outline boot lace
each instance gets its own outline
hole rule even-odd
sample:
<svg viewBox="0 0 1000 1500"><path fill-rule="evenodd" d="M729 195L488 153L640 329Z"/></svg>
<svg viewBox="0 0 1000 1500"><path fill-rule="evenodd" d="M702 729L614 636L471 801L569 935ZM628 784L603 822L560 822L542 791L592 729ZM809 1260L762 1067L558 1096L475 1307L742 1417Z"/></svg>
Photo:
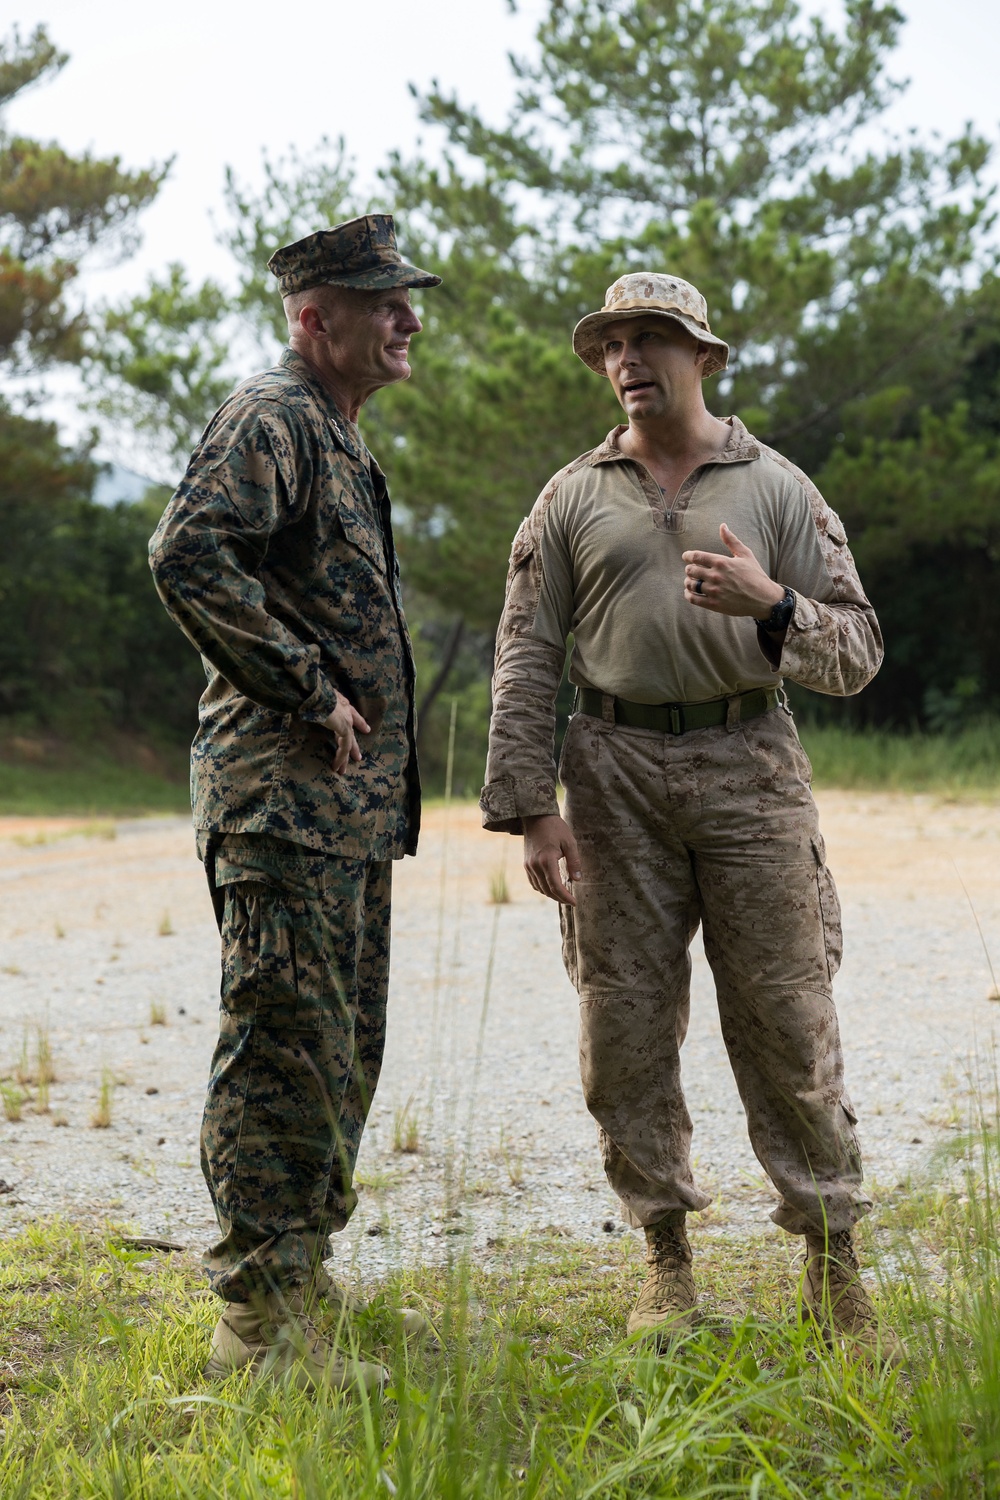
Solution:
<svg viewBox="0 0 1000 1500"><path fill-rule="evenodd" d="M667 1267L692 1264L692 1254L683 1222L672 1222L667 1218L646 1229L647 1243L647 1262Z"/></svg>

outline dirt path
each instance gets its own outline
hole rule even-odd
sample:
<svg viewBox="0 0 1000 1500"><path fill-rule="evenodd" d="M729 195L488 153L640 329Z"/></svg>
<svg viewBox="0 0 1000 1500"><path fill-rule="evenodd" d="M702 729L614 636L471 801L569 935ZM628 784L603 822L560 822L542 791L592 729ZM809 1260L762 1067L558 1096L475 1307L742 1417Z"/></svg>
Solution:
<svg viewBox="0 0 1000 1500"><path fill-rule="evenodd" d="M217 1010L217 940L190 831L183 819L110 824L0 818L0 1074L35 1060L38 1027L48 1030L56 1072L49 1115L26 1104L21 1122L0 1121L0 1176L14 1191L0 1192L0 1232L50 1211L114 1219L200 1247L213 1229L198 1163L197 1132ZM600 1169L593 1127L581 1103L576 1066L576 999L561 969L556 910L526 886L518 841L482 834L474 807L431 811L419 857L397 866L390 1032L386 1064L359 1164L368 1188L337 1255L369 1276L404 1257L445 1254L466 1231L485 1255L505 1233L552 1225L595 1239L620 1222ZM928 798L827 793L820 798L823 827L845 909L846 959L837 987L848 1066L871 1178L888 1187L919 1167L962 1120L960 1097L974 1053L988 1060L1000 1007L988 1001L992 983L973 912L1000 967L1000 805L942 804ZM746 1144L741 1110L724 1055L707 966L698 950L685 1066L699 1179L717 1196L702 1225L767 1232L772 1194ZM410 1101L419 1151L394 1151L398 1117ZM104 1130L91 1126L103 1076L111 1083L112 1124ZM499 907L489 903L490 881L505 859L511 902Z"/></svg>

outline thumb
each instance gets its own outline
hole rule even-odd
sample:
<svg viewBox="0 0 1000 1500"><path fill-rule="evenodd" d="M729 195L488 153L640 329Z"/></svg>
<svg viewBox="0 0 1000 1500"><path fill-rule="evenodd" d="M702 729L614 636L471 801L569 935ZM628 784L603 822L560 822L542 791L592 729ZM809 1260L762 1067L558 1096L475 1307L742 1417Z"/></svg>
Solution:
<svg viewBox="0 0 1000 1500"><path fill-rule="evenodd" d="M580 857L576 840L572 833L568 832L562 843L562 852L566 860L567 868L570 880L576 880L581 878Z"/></svg>
<svg viewBox="0 0 1000 1500"><path fill-rule="evenodd" d="M720 528L720 538L733 556L738 557L752 556L751 549L736 536L724 522Z"/></svg>

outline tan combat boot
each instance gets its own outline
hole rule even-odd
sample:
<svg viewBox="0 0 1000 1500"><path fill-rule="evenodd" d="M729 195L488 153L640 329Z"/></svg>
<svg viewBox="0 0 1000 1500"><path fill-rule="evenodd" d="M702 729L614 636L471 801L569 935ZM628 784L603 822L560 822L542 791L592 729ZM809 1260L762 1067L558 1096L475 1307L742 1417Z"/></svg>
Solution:
<svg viewBox="0 0 1000 1500"><path fill-rule="evenodd" d="M213 1333L211 1354L203 1374L212 1379L222 1379L249 1367L254 1378L286 1379L302 1390L322 1386L340 1392L363 1388L370 1392L381 1390L389 1377L382 1366L344 1358L327 1340L320 1336L306 1314L301 1293L272 1293L250 1304L228 1304Z"/></svg>
<svg viewBox="0 0 1000 1500"><path fill-rule="evenodd" d="M905 1357L905 1348L890 1327L880 1323L876 1307L860 1279L860 1269L850 1228L827 1235L807 1235L804 1292L805 1308L821 1329L828 1344L838 1339L873 1363L895 1367L901 1365Z"/></svg>
<svg viewBox="0 0 1000 1500"><path fill-rule="evenodd" d="M327 1271L322 1259L323 1251L328 1248L328 1238L313 1231L302 1231L301 1236L309 1257L310 1267L310 1278L305 1293L305 1312L311 1313L316 1303L322 1300L340 1316L353 1317L363 1312L366 1306L362 1300L350 1292Z"/></svg>
<svg viewBox="0 0 1000 1500"><path fill-rule="evenodd" d="M308 1296L312 1301L323 1301L339 1315L356 1316L364 1311L366 1304L328 1273L321 1262L313 1273Z"/></svg>
<svg viewBox="0 0 1000 1500"><path fill-rule="evenodd" d="M685 1228L686 1212L679 1210L668 1214L657 1223L645 1228L649 1271L628 1321L628 1333L658 1331L661 1335L685 1331L694 1325L697 1296L691 1266L692 1254Z"/></svg>
<svg viewBox="0 0 1000 1500"><path fill-rule="evenodd" d="M307 1306L311 1306L313 1302L323 1301L341 1318L357 1316L366 1310L366 1304L332 1277L321 1264L313 1275L307 1296ZM408 1342L419 1343L430 1352L440 1349L440 1342L431 1321L416 1309L402 1308L394 1311L395 1318L404 1337Z"/></svg>

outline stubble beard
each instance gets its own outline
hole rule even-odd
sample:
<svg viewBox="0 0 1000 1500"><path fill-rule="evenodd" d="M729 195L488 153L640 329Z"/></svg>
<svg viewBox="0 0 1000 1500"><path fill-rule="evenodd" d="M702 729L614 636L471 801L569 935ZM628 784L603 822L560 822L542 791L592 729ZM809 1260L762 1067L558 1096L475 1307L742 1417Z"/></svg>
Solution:
<svg viewBox="0 0 1000 1500"><path fill-rule="evenodd" d="M658 384L651 392L645 394L634 404L622 403L623 410L630 425L642 426L650 422L659 422L670 414L671 404L667 395Z"/></svg>

